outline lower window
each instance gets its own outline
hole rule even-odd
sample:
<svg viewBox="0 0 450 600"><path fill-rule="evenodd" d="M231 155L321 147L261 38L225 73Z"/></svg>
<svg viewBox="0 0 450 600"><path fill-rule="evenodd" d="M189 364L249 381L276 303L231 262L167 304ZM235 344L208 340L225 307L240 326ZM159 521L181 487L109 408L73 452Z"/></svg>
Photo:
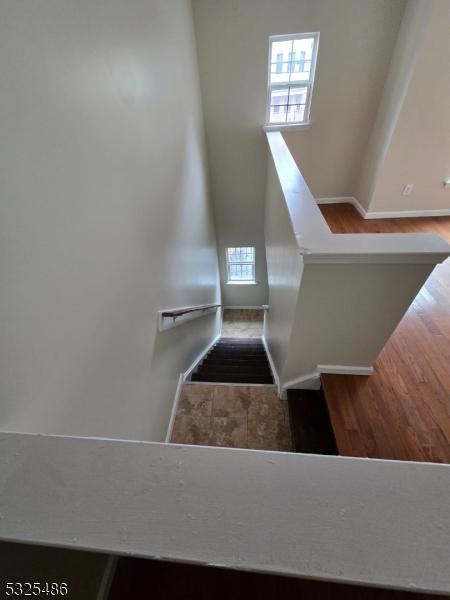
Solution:
<svg viewBox="0 0 450 600"><path fill-rule="evenodd" d="M255 283L255 247L232 247L226 249L227 270L229 283L239 283L243 284L248 283Z"/></svg>

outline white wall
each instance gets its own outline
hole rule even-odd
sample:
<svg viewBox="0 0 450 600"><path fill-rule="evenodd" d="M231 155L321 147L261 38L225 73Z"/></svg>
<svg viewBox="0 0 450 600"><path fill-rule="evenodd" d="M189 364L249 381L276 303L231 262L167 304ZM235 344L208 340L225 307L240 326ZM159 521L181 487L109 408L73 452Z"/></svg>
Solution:
<svg viewBox="0 0 450 600"><path fill-rule="evenodd" d="M205 115L211 184L216 216L220 257L222 261L222 279L225 278L224 249L227 245L255 244L261 268L260 285L246 288L223 286L225 304L259 304L266 301L263 229L266 168L265 139L261 128L265 120L267 72L268 37L272 34L320 31L321 35L311 115L313 124L309 130L286 134L286 139L315 196L352 195L361 156L369 137L404 7L404 0L276 0L229 0L222 2L210 0L193 0L195 23Z"/></svg>
<svg viewBox="0 0 450 600"><path fill-rule="evenodd" d="M355 194L362 206L368 209L371 203L380 176L384 168L387 154L396 128L416 65L418 55L423 39L430 13L433 0L408 0L402 21L376 117L362 162L355 189ZM419 126L417 122L412 125L414 133Z"/></svg>
<svg viewBox="0 0 450 600"><path fill-rule="evenodd" d="M376 179L369 205L365 202L370 211L436 210L445 209L450 212L450 189L444 189L443 181L450 178L450 77L449 73L450 57L450 13L448 0L422 1L419 5L422 14L426 10L426 17L422 18L421 43L416 45L416 58L412 75L393 131L386 144L383 166ZM407 183L414 183L413 193L407 197L402 196L402 190ZM412 6L419 4L415 0Z"/></svg>
<svg viewBox="0 0 450 600"><path fill-rule="evenodd" d="M96 0L35 0L28 2L1 0L0 43L1 92L0 97L0 281L2 289L0 300L0 429L157 440L164 439L178 377L216 333L215 317L206 317L163 333L157 333L157 309L215 302L219 299L216 248L206 182L201 113L191 10L188 0Z"/></svg>

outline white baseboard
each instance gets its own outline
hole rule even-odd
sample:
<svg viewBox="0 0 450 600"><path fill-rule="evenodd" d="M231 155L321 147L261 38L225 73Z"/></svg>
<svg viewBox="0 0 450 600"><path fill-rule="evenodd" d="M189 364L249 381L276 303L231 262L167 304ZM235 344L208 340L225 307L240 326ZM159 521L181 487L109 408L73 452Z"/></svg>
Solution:
<svg viewBox="0 0 450 600"><path fill-rule="evenodd" d="M272 357L267 344L264 334L263 334L261 338L264 347L268 358L269 363L274 379L275 383L277 387L278 393L280 396L280 382L278 374Z"/></svg>
<svg viewBox="0 0 450 600"><path fill-rule="evenodd" d="M218 382L196 381L186 381L183 385L192 386L212 386L217 387L215 386L242 387L257 387L272 388L276 388L276 384L258 383L246 383Z"/></svg>
<svg viewBox="0 0 450 600"><path fill-rule="evenodd" d="M171 438L174 424L178 407L179 402L184 382L184 374L180 373L172 408L171 414L167 431L165 441L167 443L169 443Z"/></svg>
<svg viewBox="0 0 450 600"><path fill-rule="evenodd" d="M262 305L254 306L245 306L231 305L230 305L223 306L223 309L245 310L245 309L250 310L264 310L263 306Z"/></svg>
<svg viewBox="0 0 450 600"><path fill-rule="evenodd" d="M348 196L346 197L326 197L316 198L316 203L320 205L321 204L326 204L347 203L352 203L356 200L354 197Z"/></svg>
<svg viewBox="0 0 450 600"><path fill-rule="evenodd" d="M320 378L320 374L315 370L314 372L307 374L295 379L290 380L282 385L281 392L281 398L286 399L287 397L287 389L300 389L319 390L321 386Z"/></svg>
<svg viewBox="0 0 450 600"><path fill-rule="evenodd" d="M333 204L348 203L352 204L363 218L367 218L367 212L358 201L355 197L349 196L347 197L339 197L317 198L316 200L317 204Z"/></svg>
<svg viewBox="0 0 450 600"><path fill-rule="evenodd" d="M356 366L334 365L317 365L317 372L320 374L340 374L355 375L368 376L373 373L373 366Z"/></svg>
<svg viewBox="0 0 450 600"><path fill-rule="evenodd" d="M183 373L180 374L172 407L171 414L167 431L165 440L166 444L170 441L177 410L183 386L191 374L204 357L221 336L220 332L215 337L195 359L188 369Z"/></svg>
<svg viewBox="0 0 450 600"><path fill-rule="evenodd" d="M288 388L289 389L304 389L317 390L321 388L320 374L341 374L365 376L371 375L373 372L373 366L358 366L336 365L318 365L314 371L310 373L289 381L282 384L281 393L281 398L286 398Z"/></svg>
<svg viewBox="0 0 450 600"><path fill-rule="evenodd" d="M186 381L204 357L214 345L218 340L221 336L220 332L208 345L195 359L191 365L186 371L183 376L184 376L184 381Z"/></svg>
<svg viewBox="0 0 450 600"><path fill-rule="evenodd" d="M416 210L402 211L366 212L365 219L401 218L431 217L450 216L450 209L431 209L429 210Z"/></svg>
<svg viewBox="0 0 450 600"><path fill-rule="evenodd" d="M332 197L328 198L317 198L316 200L317 204L325 204L348 203L352 204L364 219L404 218L450 216L450 209L411 210L395 211L367 211L364 208L355 197Z"/></svg>

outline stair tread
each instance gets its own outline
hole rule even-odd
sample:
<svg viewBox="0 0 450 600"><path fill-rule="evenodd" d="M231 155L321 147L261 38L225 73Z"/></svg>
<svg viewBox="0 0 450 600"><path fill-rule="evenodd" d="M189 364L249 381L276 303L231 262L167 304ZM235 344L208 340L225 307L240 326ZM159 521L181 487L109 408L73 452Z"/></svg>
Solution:
<svg viewBox="0 0 450 600"><path fill-rule="evenodd" d="M239 368L231 369L221 369L219 368L215 369L207 368L205 369L199 369L196 373L203 375L210 374L228 376L228 375L247 376L272 376L269 369L262 369L258 370L252 369L243 369Z"/></svg>
<svg viewBox="0 0 450 600"><path fill-rule="evenodd" d="M249 384L254 383L269 384L273 384L273 378L268 376L264 377L226 377L226 378L219 376L194 374L192 377L192 381L212 382L217 383L236 383Z"/></svg>
<svg viewBox="0 0 450 600"><path fill-rule="evenodd" d="M261 361L257 362L253 361L241 361L231 359L226 361L206 360L200 365L203 367L217 368L221 366L225 368L231 367L250 368L270 368L269 362L265 361Z"/></svg>
<svg viewBox="0 0 450 600"><path fill-rule="evenodd" d="M260 338L220 338L201 363L191 378L192 381L252 384L250 383L273 384L273 378L265 349Z"/></svg>
<svg viewBox="0 0 450 600"><path fill-rule="evenodd" d="M209 354L215 354L219 356L228 355L238 356L247 355L266 356L266 352L250 349L234 349L236 350L228 349L214 349L209 352Z"/></svg>

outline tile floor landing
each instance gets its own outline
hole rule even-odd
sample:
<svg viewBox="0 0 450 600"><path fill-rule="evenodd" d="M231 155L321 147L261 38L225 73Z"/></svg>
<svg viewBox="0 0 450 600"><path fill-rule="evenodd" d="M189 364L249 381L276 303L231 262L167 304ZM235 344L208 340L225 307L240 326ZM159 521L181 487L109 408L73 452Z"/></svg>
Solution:
<svg viewBox="0 0 450 600"><path fill-rule="evenodd" d="M183 388L178 407L171 438L172 443L257 449L264 450L293 451L289 421L287 402L279 399L275 386L218 385L191 383L186 383Z"/></svg>

